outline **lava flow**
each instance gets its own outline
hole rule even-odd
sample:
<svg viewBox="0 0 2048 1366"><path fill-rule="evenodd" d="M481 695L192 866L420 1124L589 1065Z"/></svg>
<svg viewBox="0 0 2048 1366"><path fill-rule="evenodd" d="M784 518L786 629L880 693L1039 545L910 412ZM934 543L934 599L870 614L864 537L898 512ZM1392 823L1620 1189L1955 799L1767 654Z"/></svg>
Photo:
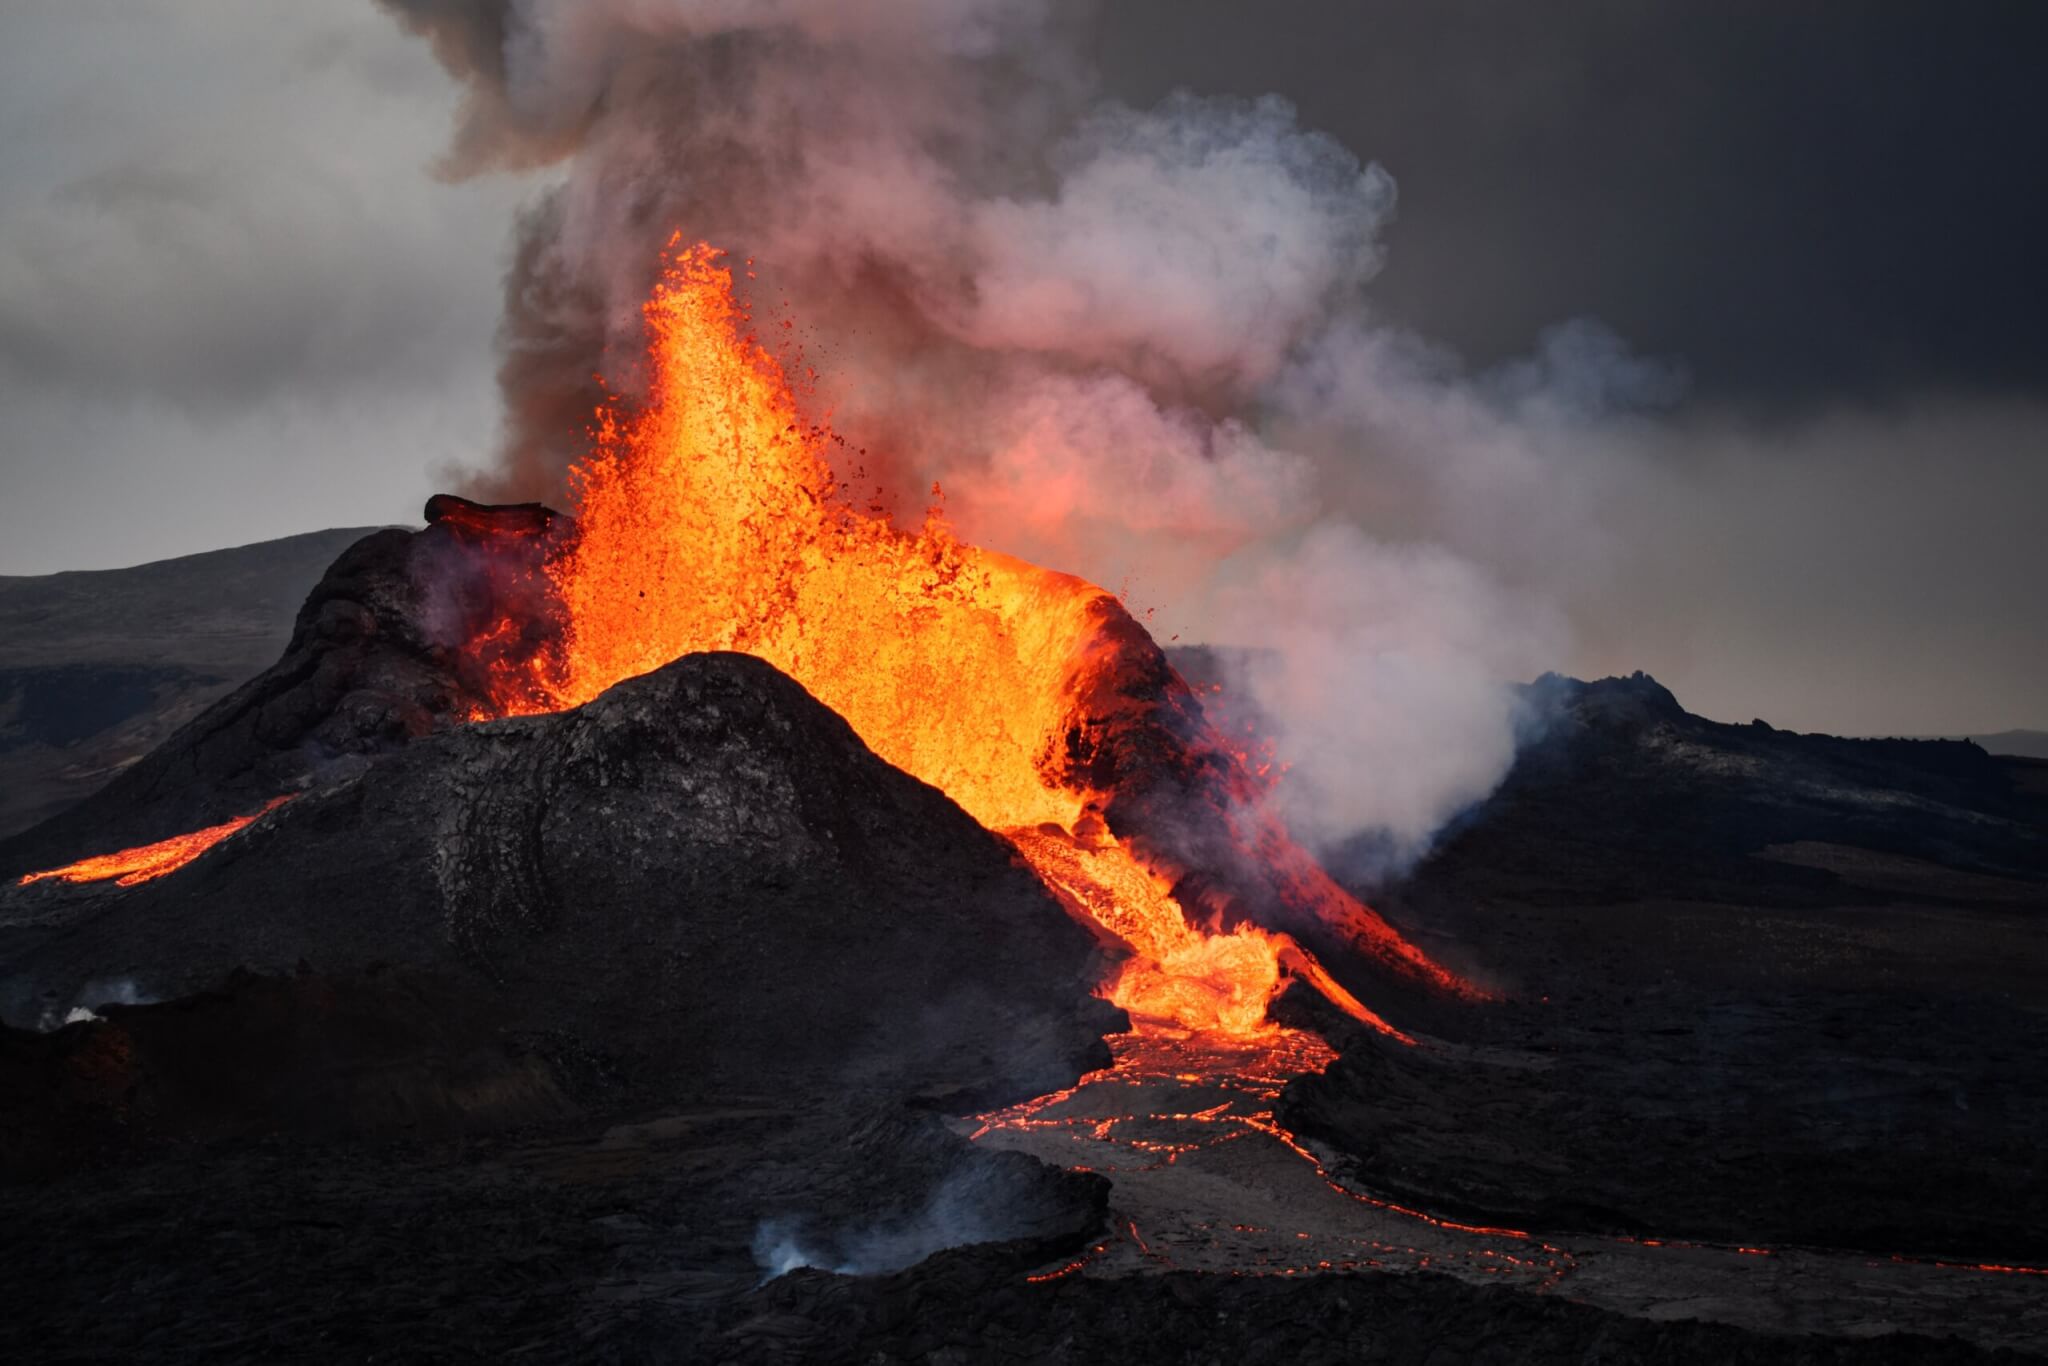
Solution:
<svg viewBox="0 0 2048 1366"><path fill-rule="evenodd" d="M87 883L113 879L117 886L128 887L166 875L190 863L218 843L241 831L265 814L292 799L290 795L275 797L256 812L150 844L88 858L57 868L26 874L17 881L21 886L52 879L73 883Z"/></svg>
<svg viewBox="0 0 2048 1366"><path fill-rule="evenodd" d="M1203 925L1190 923L1182 881L1197 870L1125 810L1200 802L1272 890L1336 935L1440 990L1464 986L1341 890L1258 809L1265 783L1202 721L1199 704L1114 596L1082 580L960 542L935 505L913 533L849 502L826 457L830 433L804 422L779 364L751 337L718 252L672 240L664 276L643 311L650 343L648 399L631 412L615 404L598 413L593 450L571 475L576 524L544 566L558 620L544 642L524 656L501 651L521 623L494 620L474 637L471 659L486 662L492 699L501 715L565 709L688 652L730 650L766 658L841 715L880 757L944 791L988 828L1004 833L1075 916L1133 954L1107 994L1134 1013L1239 1036L1264 1031L1266 1006L1288 973L1309 976L1341 1006L1374 1027L1396 1032L1337 986L1290 935L1231 912L1230 897L1198 877ZM1143 783L1178 785L1163 799Z"/></svg>
<svg viewBox="0 0 2048 1366"><path fill-rule="evenodd" d="M979 1144L1102 1175L1111 1181L1109 1229L1077 1255L1024 1273L1025 1282L1042 1285L1084 1277L1110 1280L1161 1270L1282 1278L1351 1271L1446 1273L1473 1283L1507 1282L1625 1312L1746 1322L1745 1309L1763 1303L1776 1327L1854 1333L1879 1320L1937 1322L1961 1303L2016 1344L2039 1340L2043 1304L2031 1282L2043 1268L1994 1262L1874 1257L1865 1253L1527 1229L1453 1219L1373 1193L1339 1157L1327 1157L1281 1121L1280 1094L1293 1077L1322 1070L1335 1055L1315 1034L1275 1027L1249 1040L1141 1022L1130 1033L1109 1039L1115 1062L1066 1088L1013 1106L954 1121L955 1131Z"/></svg>
<svg viewBox="0 0 2048 1366"><path fill-rule="evenodd" d="M1342 1182L1275 1114L1282 1089L1294 1078L1326 1068L1336 1053L1314 1033L1270 1026L1259 1037L1240 1038L1140 1022L1130 1033L1112 1038L1113 1066L1084 1076L1072 1087L962 1121L956 1127L972 1141L1021 1150L1050 1162L1110 1176L1120 1224L1109 1240L1074 1261L1031 1275L1032 1282L1057 1279L1094 1267L1109 1275L1149 1267L1228 1271L1235 1275L1292 1275L1363 1269L1454 1269L1485 1277L1509 1276L1538 1289L1555 1285L1575 1268L1573 1253L1522 1230L1448 1220L1371 1194Z"/></svg>

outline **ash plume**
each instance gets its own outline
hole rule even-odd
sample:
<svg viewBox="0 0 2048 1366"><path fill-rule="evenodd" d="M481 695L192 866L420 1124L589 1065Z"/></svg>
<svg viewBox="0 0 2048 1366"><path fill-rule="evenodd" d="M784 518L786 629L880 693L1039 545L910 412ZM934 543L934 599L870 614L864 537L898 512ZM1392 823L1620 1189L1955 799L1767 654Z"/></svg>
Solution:
<svg viewBox="0 0 2048 1366"><path fill-rule="evenodd" d="M1292 774L1281 790L1301 835L1328 848L1367 829L1411 859L1444 821L1497 784L1515 752L1509 681L1551 668L1567 651L1566 617L1548 595L1559 575L1598 576L1603 546L1573 470L1592 434L1671 394L1678 380L1589 324L1559 328L1526 361L1475 377L1425 343L1377 325L1365 299L1396 204L1392 177L1299 120L1286 100L1173 96L1142 110L1105 98L1080 44L1086 9L1060 0L377 0L426 40L468 92L441 171L455 177L559 163L559 181L518 223L500 336L505 422L500 461L473 484L491 498L558 498L604 380L630 403L641 345L640 308L671 233L720 245L752 268L755 316L799 375L816 371L806 402L856 449L885 503L914 510L934 479L966 538L1123 589L1160 636L1259 647L1230 679L1273 723Z"/></svg>

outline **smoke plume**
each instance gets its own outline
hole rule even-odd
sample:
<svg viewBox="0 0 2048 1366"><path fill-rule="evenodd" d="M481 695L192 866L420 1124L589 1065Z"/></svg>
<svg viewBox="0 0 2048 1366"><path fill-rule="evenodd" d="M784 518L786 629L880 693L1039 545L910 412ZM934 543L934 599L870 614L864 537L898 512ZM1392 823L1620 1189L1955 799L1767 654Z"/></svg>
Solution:
<svg viewBox="0 0 2048 1366"><path fill-rule="evenodd" d="M806 401L858 450L884 501L915 508L934 479L967 538L1123 589L1160 635L1257 647L1230 678L1277 726L1292 820L1326 848L1368 829L1411 858L1450 815L1490 791L1514 755L1514 716L1506 681L1550 668L1567 649L1564 619L1538 584L1600 570L1598 519L1567 476L1590 432L1672 392L1677 379L1588 324L1557 329L1528 360L1476 377L1424 343L1376 325L1366 295L1396 203L1390 175L1300 122L1286 100L1174 96L1143 110L1105 99L1077 39L1085 13L1059 0L378 0L424 38L468 93L441 170L455 177L559 163L559 181L518 223L502 323L503 459L477 483L489 497L557 499L604 381L631 401L641 343L639 311L670 233L712 241L751 265L757 324L791 320L782 350L815 379Z"/></svg>
<svg viewBox="0 0 2048 1366"><path fill-rule="evenodd" d="M948 1248L1020 1237L1029 1231L1027 1218L1009 1208L1014 1193L1004 1189L996 1198L983 1174L967 1167L949 1174L917 1209L894 1218L845 1228L815 1227L799 1218L766 1219L757 1227L751 1250L765 1282L806 1266L846 1275L877 1275L903 1269Z"/></svg>

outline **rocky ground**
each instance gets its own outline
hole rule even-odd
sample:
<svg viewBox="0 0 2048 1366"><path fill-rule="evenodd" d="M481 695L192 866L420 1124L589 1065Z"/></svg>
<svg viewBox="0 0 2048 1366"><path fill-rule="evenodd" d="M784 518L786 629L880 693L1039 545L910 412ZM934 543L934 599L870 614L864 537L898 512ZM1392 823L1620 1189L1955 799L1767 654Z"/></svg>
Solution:
<svg viewBox="0 0 2048 1366"><path fill-rule="evenodd" d="M13 1361L462 1360L702 1360L691 1347L755 1294L776 1239L791 1238L823 1260L848 1255L892 1271L965 1234L1004 1242L1007 1275L1080 1246L1101 1218L1101 1180L1063 1174L1019 1155L978 1152L946 1132L934 1117L868 1096L727 1095L654 1115L469 1138L314 1144L284 1136L156 1147L144 1156L1 1191L11 1310L0 1318L0 1352ZM758 1359L744 1330L735 1334L730 1360ZM667 1330L642 1336L650 1319Z"/></svg>
<svg viewBox="0 0 2048 1366"><path fill-rule="evenodd" d="M1818 1337L1608 1311L1560 1293L1478 1284L1424 1270L1264 1277L1165 1269L1041 1280L1103 1237L1107 1181L1059 1172L1016 1153L978 1152L925 1116L897 1107L817 1096L730 1096L653 1116L465 1140L315 1145L280 1137L188 1146L0 1192L0 1249L10 1269L10 1313L0 1317L0 1353L20 1361L480 1360L675 1362L1177 1362L1524 1361L1929 1363L2019 1360L2013 1353L1921 1336ZM787 1247L867 1274L803 1268L766 1281L766 1263ZM964 1234L994 1241L934 1251Z"/></svg>

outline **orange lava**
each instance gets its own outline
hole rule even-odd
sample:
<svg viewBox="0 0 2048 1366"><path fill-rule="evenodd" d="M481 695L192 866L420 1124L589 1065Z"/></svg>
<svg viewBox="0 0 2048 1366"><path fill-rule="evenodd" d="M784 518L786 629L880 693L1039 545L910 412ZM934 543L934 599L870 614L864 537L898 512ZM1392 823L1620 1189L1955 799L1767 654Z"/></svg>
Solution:
<svg viewBox="0 0 2048 1366"><path fill-rule="evenodd" d="M23 875L17 885L24 886L51 878L76 884L114 879L117 886L127 887L160 877L188 864L215 845L241 831L263 815L292 799L289 795L274 798L256 812L158 842L81 860L61 867Z"/></svg>
<svg viewBox="0 0 2048 1366"><path fill-rule="evenodd" d="M1250 1267L1233 1267L1230 1274L1293 1275L1399 1266L1428 1267L1437 1256L1452 1256L1482 1274L1514 1274L1537 1286L1554 1285L1575 1268L1569 1251L1517 1228L1458 1222L1355 1189L1338 1179L1293 1132L1277 1122L1276 1105L1285 1086L1296 1077L1322 1071L1337 1055L1325 1041L1311 1032L1273 1027L1250 1039L1141 1022L1130 1033L1110 1038L1114 1062L1065 1089L971 1118L970 1142L1005 1133L1062 1136L1085 1148L1090 1164L1068 1168L1111 1174L1176 1169L1184 1157L1247 1141L1273 1143L1310 1168L1326 1189L1336 1196L1432 1229L1482 1238L1493 1244L1447 1252L1329 1232L1295 1232L1291 1238L1350 1248L1343 1256L1302 1258L1265 1248ZM1122 1229L1074 1262L1026 1279L1053 1280L1087 1269L1123 1245L1143 1263L1169 1268L1177 1264L1171 1252L1152 1244L1126 1215ZM1235 1233L1276 1234L1270 1227L1233 1224ZM1173 1104L1183 1097L1205 1103L1203 1108Z"/></svg>
<svg viewBox="0 0 2048 1366"><path fill-rule="evenodd" d="M970 1141L982 1139L995 1130L1074 1129L1078 1123L1091 1141L1120 1143L1149 1164L1172 1165L1182 1153L1238 1139L1250 1131L1266 1135L1312 1166L1330 1190L1349 1199L1438 1228L1517 1241L1531 1240L1528 1230L1460 1222L1354 1190L1335 1179L1294 1133L1276 1122L1274 1107L1286 1083L1299 1076L1323 1071L1338 1055L1322 1038L1311 1032L1273 1027L1255 1039L1228 1038L1143 1024L1111 1040L1113 1066L1083 1076L1074 1086L976 1117ZM1222 1085L1249 1098L1250 1104L1231 1101L1198 1111L1082 1119L1046 1116L1084 1087L1109 1083L1137 1089L1163 1079ZM1117 1139L1115 1130L1138 1119L1193 1124L1211 1134L1197 1141L1165 1142L1142 1138Z"/></svg>
<svg viewBox="0 0 2048 1366"><path fill-rule="evenodd" d="M1825 1252L1623 1235L1586 1235L1558 1241L1521 1228L1456 1220L1360 1189L1342 1178L1277 1117L1277 1102L1289 1080L1325 1069L1336 1053L1313 1033L1275 1028L1253 1038L1235 1038L1141 1022L1129 1034L1111 1037L1112 1065L1082 1077L1073 1086L968 1119L970 1140L1012 1147L1074 1170L1102 1173L1141 1189L1147 1174L1192 1170L1190 1192L1207 1191L1257 1169L1255 1158L1214 1156L1236 1144L1273 1145L1304 1165L1333 1197L1454 1238L1389 1239L1369 1226L1343 1230L1318 1217L1314 1233L1259 1224L1185 1221L1163 1241L1142 1232L1125 1206L1110 1234L1070 1262L1025 1277L1032 1282L1056 1281L1079 1273L1121 1275L1146 1267L1216 1269L1213 1248L1227 1233L1254 1236L1231 1244L1231 1275L1291 1276L1333 1271L1451 1267L1486 1276L1511 1276L1536 1289L1554 1287L1578 1272L1584 1254L1636 1247L1733 1260L1832 1255ZM2048 1267L1893 1256L1881 1260L1963 1274L2048 1277ZM1057 1148L1071 1143L1080 1162L1061 1161ZM1302 1254L1288 1252L1298 1239Z"/></svg>
<svg viewBox="0 0 2048 1366"><path fill-rule="evenodd" d="M843 717L881 758L944 791L984 825L1005 835L1075 915L1134 954L1106 994L1135 1013L1240 1036L1266 1030L1265 1009L1288 973L1308 973L1343 1006L1379 1029L1387 1025L1338 988L1289 937L1244 924L1226 933L1191 926L1162 871L1146 867L1100 820L1101 798L1080 774L1097 705L1123 705L1106 673L1130 620L1112 594L1079 579L959 542L935 504L915 532L848 501L827 460L830 433L804 422L780 366L750 335L718 252L672 239L665 274L644 309L651 377L645 404L599 412L592 451L571 475L576 531L546 567L561 614L560 641L533 658L493 667L493 699L504 714L564 709L588 701L615 683L696 651L742 651L770 661ZM1457 982L1340 890L1277 830L1255 822L1252 836L1279 882L1344 910L1353 934L1432 981ZM1217 755L1235 753L1216 736Z"/></svg>

